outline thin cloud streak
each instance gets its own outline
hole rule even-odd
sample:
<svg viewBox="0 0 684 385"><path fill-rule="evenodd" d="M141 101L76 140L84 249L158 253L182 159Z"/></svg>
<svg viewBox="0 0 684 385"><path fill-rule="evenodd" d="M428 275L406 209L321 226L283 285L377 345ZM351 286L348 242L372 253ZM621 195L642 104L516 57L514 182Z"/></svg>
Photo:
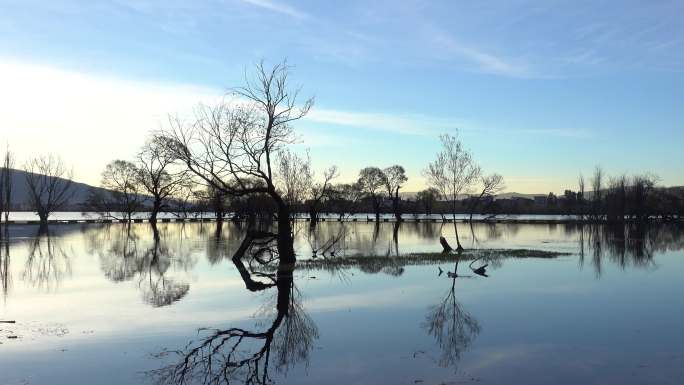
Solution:
<svg viewBox="0 0 684 385"><path fill-rule="evenodd" d="M309 17L309 15L291 6L277 2L272 1L268 0L239 0L248 4L267 10L300 19L304 19Z"/></svg>
<svg viewBox="0 0 684 385"><path fill-rule="evenodd" d="M433 135L440 132L451 131L462 128L462 124L452 119L446 118L437 118L420 115L413 115L370 112L361 112L345 111L330 109L314 109L308 114L306 119L314 122L345 126L349 126L372 130L391 132L400 134L411 135Z"/></svg>

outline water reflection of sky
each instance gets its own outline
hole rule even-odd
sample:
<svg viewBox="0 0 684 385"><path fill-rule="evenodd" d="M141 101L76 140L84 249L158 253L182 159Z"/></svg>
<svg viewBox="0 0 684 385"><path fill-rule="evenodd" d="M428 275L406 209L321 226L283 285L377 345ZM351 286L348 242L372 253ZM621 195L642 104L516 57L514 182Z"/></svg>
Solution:
<svg viewBox="0 0 684 385"><path fill-rule="evenodd" d="M459 227L465 247L528 248L569 251L574 254L551 259L507 259L490 262L489 278L450 278L438 275L438 268L453 272L452 264L406 266L398 276L381 271L372 275L355 268L334 275L321 270L295 272L295 284L305 311L319 331L307 359L272 377L279 383L306 384L334 383L459 383L463 382L544 384L548 383L657 384L677 383L684 373L684 336L677 332L684 317L684 304L679 295L682 289L684 231L676 226L623 230L562 225L480 225ZM136 224L128 236L123 226L54 225L49 236L37 236L35 226L13 226L2 301L0 320L17 320L18 324L0 324L0 384L153 383L147 374L171 358L154 358L152 354L167 349L179 349L198 337L198 327L253 327L268 320L252 316L273 301L273 293L248 293L230 259L240 242L242 231L228 223L217 236L212 224L161 224L160 243L156 247L148 225ZM451 224L402 224L396 233L391 223L375 226L360 223L346 225L342 253L363 255L439 251L438 235L453 237ZM444 346L425 324L432 311L448 297L452 288L458 311L476 321L480 332L460 335L458 341L469 342L456 361L444 366ZM296 247L301 258L311 256L313 247L340 233L340 223L321 223L312 235L305 225L297 231ZM460 263L459 273L470 276L466 263ZM9 334L21 337L7 340ZM3 244L3 263L7 260Z"/></svg>

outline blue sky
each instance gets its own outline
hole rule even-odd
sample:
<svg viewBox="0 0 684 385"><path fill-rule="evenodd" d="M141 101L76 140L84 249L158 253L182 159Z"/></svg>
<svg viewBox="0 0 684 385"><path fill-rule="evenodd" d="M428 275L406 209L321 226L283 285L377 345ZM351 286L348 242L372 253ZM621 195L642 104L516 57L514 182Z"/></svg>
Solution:
<svg viewBox="0 0 684 385"><path fill-rule="evenodd" d="M421 172L438 148L438 134L457 130L487 172L503 173L509 191L545 193L574 187L580 170L587 174L599 163L611 174L655 172L665 185L683 185L684 111L684 1L410 1L344 2L265 0L183 1L0 1L0 114L6 117L0 131L21 158L35 152L57 152L74 165L77 179L96 184L107 160L130 157L146 133L164 123L165 114L183 111L240 83L245 69L262 58L271 64L286 59L295 66L292 79L303 86L302 94L316 96L316 108L298 127L318 169L336 163L342 171L341 180L351 180L362 166L403 164L409 173L408 191L424 188Z"/></svg>

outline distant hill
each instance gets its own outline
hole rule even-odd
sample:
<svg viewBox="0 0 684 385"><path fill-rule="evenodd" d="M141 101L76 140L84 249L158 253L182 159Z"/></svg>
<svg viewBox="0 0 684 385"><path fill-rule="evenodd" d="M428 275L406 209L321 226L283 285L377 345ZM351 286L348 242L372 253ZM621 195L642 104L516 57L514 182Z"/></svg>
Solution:
<svg viewBox="0 0 684 385"><path fill-rule="evenodd" d="M27 205L30 191L26 182L26 171L13 169L11 171L12 189L11 204L14 210L19 210L28 209ZM73 196L68 205L63 209L67 211L80 210L82 205L86 202L92 190L104 192L108 190L82 183L73 181L71 187ZM65 179L58 178L63 181Z"/></svg>
<svg viewBox="0 0 684 385"><path fill-rule="evenodd" d="M541 194L527 194L512 192L505 193L499 194L495 196L495 199L502 199L521 198L534 199L535 196L547 196L549 193ZM400 192L401 198L405 200L415 200L417 192ZM466 198L469 196L465 194L460 198Z"/></svg>

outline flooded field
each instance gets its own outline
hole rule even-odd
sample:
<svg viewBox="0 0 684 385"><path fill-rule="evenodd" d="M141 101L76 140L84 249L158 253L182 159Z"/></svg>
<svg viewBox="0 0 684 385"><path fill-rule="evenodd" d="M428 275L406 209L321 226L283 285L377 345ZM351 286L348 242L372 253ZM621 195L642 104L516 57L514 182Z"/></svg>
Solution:
<svg viewBox="0 0 684 385"><path fill-rule="evenodd" d="M275 266L272 274L258 273L250 263L233 261L246 233L244 227L231 223L163 223L155 232L149 224L55 225L45 231L31 225L13 225L1 246L0 351L0 384L261 384L454 384L471 383L494 384L677 384L684 376L684 335L679 332L684 318L684 228L675 225L614 227L561 224L459 224L462 245L468 250L461 257L441 255L440 235L454 244L452 223L352 223L322 222L311 230L306 222L297 222L294 237L297 265L287 273Z"/></svg>

